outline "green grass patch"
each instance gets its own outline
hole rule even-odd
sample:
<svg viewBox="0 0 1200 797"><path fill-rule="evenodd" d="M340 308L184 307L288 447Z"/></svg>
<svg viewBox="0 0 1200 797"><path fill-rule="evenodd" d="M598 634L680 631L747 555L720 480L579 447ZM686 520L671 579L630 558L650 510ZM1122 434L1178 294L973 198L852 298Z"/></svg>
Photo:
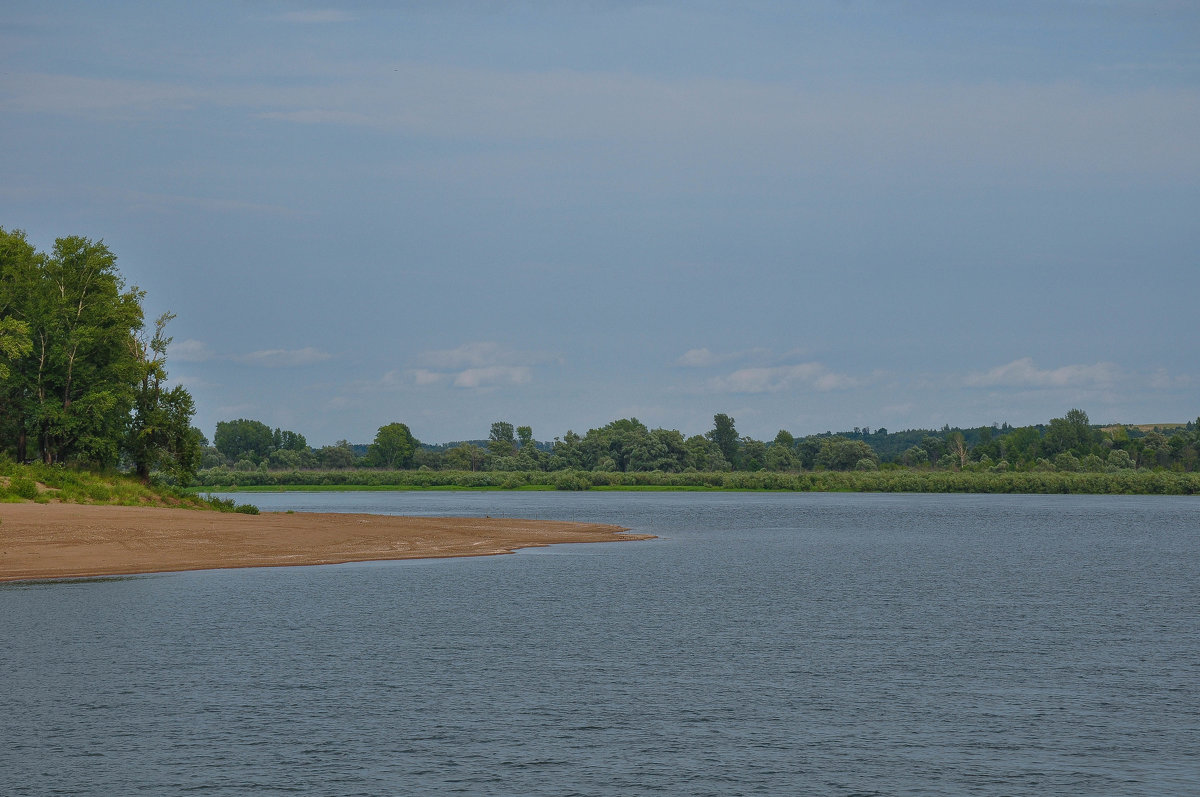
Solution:
<svg viewBox="0 0 1200 797"><path fill-rule="evenodd" d="M96 472L54 465L35 464L25 465L5 461L0 464L0 502L34 501L39 503L60 502L64 503L145 506L167 506L183 508L210 509L210 505L198 497L173 487L144 483L132 476L114 472Z"/></svg>

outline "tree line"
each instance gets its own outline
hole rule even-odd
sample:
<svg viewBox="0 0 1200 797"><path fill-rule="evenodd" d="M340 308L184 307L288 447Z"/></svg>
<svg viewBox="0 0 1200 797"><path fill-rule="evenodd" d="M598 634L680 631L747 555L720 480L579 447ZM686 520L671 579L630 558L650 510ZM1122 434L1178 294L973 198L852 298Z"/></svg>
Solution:
<svg viewBox="0 0 1200 797"><path fill-rule="evenodd" d="M46 465L67 464L103 469L125 467L147 480L153 471L165 473L186 483L198 468L204 437L191 423L195 409L192 397L183 386L167 387L166 352L170 339L164 329L173 316L168 312L147 326L143 311L144 290L126 285L116 265L116 258L104 243L77 236L58 238L49 254L37 251L22 232L0 229L0 453L19 462L38 461Z"/></svg>
<svg viewBox="0 0 1200 797"><path fill-rule="evenodd" d="M686 437L678 430L648 427L635 418L619 419L580 435L571 431L549 443L535 441L532 428L503 421L492 422L488 439L433 446L419 443L405 424L396 422L380 428L372 444L353 446L345 441L318 449L305 447L303 436L247 419L219 423L213 446L204 453L205 466L235 471L330 470L366 469L522 473L551 472L628 473L702 473L915 470L932 471L1113 473L1130 470L1163 470L1192 473L1200 469L1200 421L1148 431L1135 427L1093 425L1083 410L1074 409L1048 423L1023 427L1004 425L895 432L865 427L836 434L831 432L797 437L783 429L769 442L738 434L733 417L718 412L708 433Z"/></svg>

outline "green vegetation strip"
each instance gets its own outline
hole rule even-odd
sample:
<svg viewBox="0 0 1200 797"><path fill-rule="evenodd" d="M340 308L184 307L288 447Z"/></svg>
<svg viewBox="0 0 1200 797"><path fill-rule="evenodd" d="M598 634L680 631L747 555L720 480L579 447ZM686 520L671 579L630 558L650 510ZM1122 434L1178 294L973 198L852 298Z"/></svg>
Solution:
<svg viewBox="0 0 1200 797"><path fill-rule="evenodd" d="M1200 474L1162 471L1126 470L1110 473L1042 472L1038 471L1001 473L910 469L893 469L876 471L750 472L633 473L568 471L564 472L366 471L259 471L237 472L222 470L199 474L200 491L375 490L559 489L780 491L797 492L854 492L1083 494L1153 494L1200 495Z"/></svg>
<svg viewBox="0 0 1200 797"><path fill-rule="evenodd" d="M0 503L26 502L49 503L53 501L66 503L135 506L165 506L257 514L259 510L252 505L235 503L227 499L217 499L169 486L146 483L129 475L112 472L99 472L45 464L21 465L0 458Z"/></svg>

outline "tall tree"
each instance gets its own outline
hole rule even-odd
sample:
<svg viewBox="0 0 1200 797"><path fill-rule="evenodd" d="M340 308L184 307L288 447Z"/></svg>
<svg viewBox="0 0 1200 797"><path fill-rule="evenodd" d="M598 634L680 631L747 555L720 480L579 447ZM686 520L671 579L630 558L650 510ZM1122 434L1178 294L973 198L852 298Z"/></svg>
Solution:
<svg viewBox="0 0 1200 797"><path fill-rule="evenodd" d="M244 419L218 422L213 440L214 445L227 460L234 461L244 458L248 458L256 462L268 456L274 447L274 435L272 429L266 424L256 420Z"/></svg>
<svg viewBox="0 0 1200 797"><path fill-rule="evenodd" d="M739 447L739 437L735 427L733 418L723 413L719 413L714 416L714 428L708 432L707 436L720 450L725 459L736 467L738 459Z"/></svg>
<svg viewBox="0 0 1200 797"><path fill-rule="evenodd" d="M153 337L148 340L140 334L130 339L135 359L140 369L140 382L135 389L134 409L126 444L126 450L139 477L148 481L152 470L160 470L171 474L177 482L186 484L194 475L200 459L203 435L190 424L195 410L192 397L181 385L168 389L163 384L167 377L165 365L167 347L172 339L164 335L165 326L173 318L173 314L163 314L156 321Z"/></svg>
<svg viewBox="0 0 1200 797"><path fill-rule="evenodd" d="M397 422L380 427L373 442L368 449L368 457L370 464L388 469L405 468L411 466L418 443L405 424Z"/></svg>
<svg viewBox="0 0 1200 797"><path fill-rule="evenodd" d="M516 440L514 434L514 427L510 422L498 421L491 424L488 443L488 449L496 457L512 457L516 451Z"/></svg>
<svg viewBox="0 0 1200 797"><path fill-rule="evenodd" d="M193 406L184 388L164 389L163 353L152 353L143 334L142 290L127 287L116 266L116 258L103 242L76 236L58 238L50 255L36 252L21 232L0 231L0 441L23 461L35 454L46 463L69 461L114 466L122 454L134 455L139 463L164 462L155 446L186 446ZM170 414L179 433L172 444L158 433L146 434L150 405ZM136 444L130 436L136 427L141 442ZM167 451L168 460L180 451Z"/></svg>

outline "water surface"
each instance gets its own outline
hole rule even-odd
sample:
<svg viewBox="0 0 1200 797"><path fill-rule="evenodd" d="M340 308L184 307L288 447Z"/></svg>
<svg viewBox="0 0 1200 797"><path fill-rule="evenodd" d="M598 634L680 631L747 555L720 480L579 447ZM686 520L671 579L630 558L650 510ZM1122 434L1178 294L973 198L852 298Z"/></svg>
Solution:
<svg viewBox="0 0 1200 797"><path fill-rule="evenodd" d="M0 770L4 794L362 794L427 793L585 795L673 794L1200 794L1200 502L1175 497L625 493L334 493L238 494L266 509L537 517L614 523L661 535L658 541L550 547L500 557L181 573L0 587Z"/></svg>

